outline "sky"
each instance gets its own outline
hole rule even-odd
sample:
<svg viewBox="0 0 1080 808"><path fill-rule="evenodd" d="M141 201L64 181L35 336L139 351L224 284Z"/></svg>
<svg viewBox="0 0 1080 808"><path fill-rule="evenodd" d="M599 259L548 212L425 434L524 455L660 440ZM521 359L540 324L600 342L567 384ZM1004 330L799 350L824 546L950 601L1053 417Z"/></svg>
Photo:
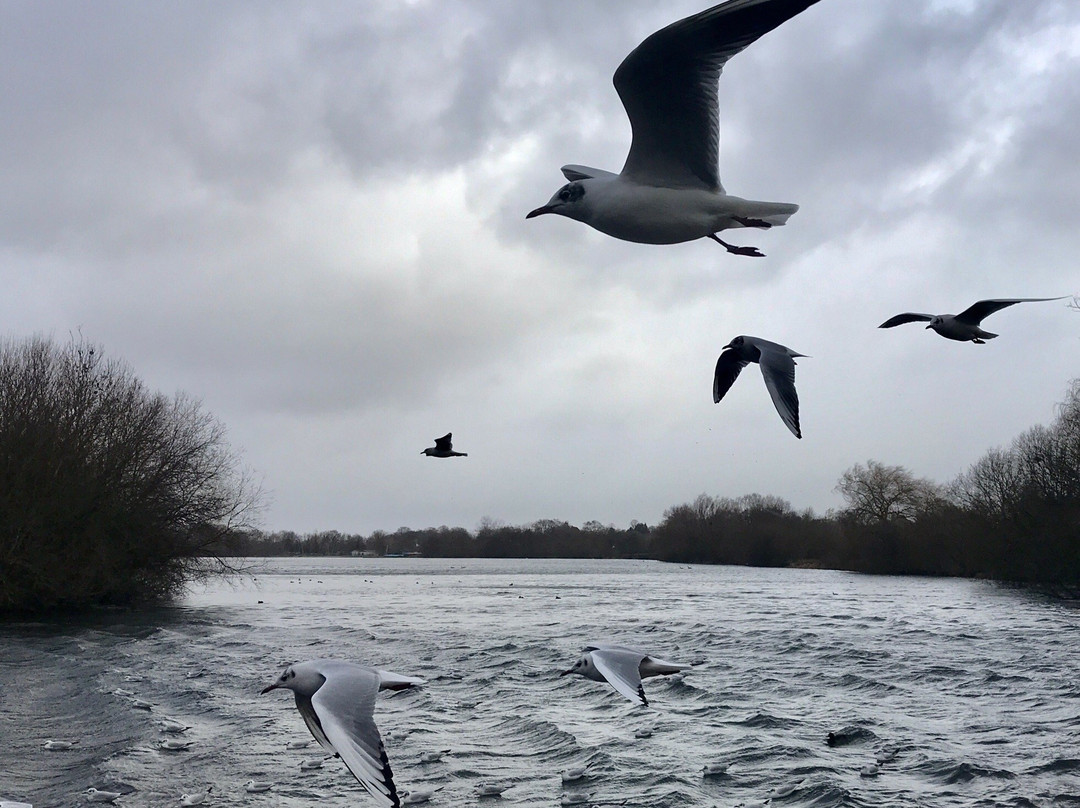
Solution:
<svg viewBox="0 0 1080 808"><path fill-rule="evenodd" d="M726 240L760 247L766 258L735 257L710 240L663 246L623 243L563 217L524 218L564 184L558 168L570 162L620 170L631 132L611 79L622 58L651 32L707 6L700 0L548 0L369 0L365 3L99 0L4 0L0 6L0 335L9 338L80 335L127 363L151 389L191 394L228 428L228 439L266 492L260 523L267 530L350 532L553 520L656 524L667 509L701 495L771 494L820 513L843 504L834 487L845 469L871 459L946 483L988 451L1053 418L1070 380L1080 376L1080 314L1062 302L1021 304L992 315L983 325L1002 336L984 345L948 341L916 324L881 331L875 326L898 312L956 313L983 298L1080 294L1080 3L1070 0L822 0L730 60L720 81L722 182L730 194L802 206L783 228L726 232ZM719 406L710 399L713 368L721 348L739 333L764 337L808 355L796 368L804 440L796 440L777 416L756 366L748 367ZM449 431L466 458L434 459L420 452Z"/></svg>

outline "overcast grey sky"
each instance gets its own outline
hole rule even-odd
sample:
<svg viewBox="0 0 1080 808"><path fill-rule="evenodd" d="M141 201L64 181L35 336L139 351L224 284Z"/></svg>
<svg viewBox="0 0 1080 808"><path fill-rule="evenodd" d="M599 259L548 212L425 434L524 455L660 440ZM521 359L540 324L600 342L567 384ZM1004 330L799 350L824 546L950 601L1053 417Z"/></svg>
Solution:
<svg viewBox="0 0 1080 808"><path fill-rule="evenodd" d="M565 162L621 169L631 132L610 78L623 57L650 32L709 5L701 0L386 1L301 3L4 0L0 5L0 319L5 337L81 332L162 392L187 391L219 418L269 493L265 528L356 532L447 524L475 528L483 516L518 524L542 518L656 523L666 508L698 495L774 494L818 511L840 504L832 488L845 468L871 458L943 482L1030 426L1050 421L1070 379L1080 375L1080 315L1059 302L1014 306L985 321L1001 337L983 346L946 341L916 324L880 331L877 324L901 311L957 312L980 298L1073 295L1080 289L1080 5L1072 0L823 0L732 59L721 78L721 178L733 195L802 205L785 228L732 232L729 241L761 247L767 258L734 257L709 240L662 247L619 242L563 217L523 218L560 187ZM809 355L796 369L804 440L795 440L774 411L757 367L748 368L719 406L711 402L711 375L719 350L736 334L758 335ZM437 460L419 453L447 430L468 458Z"/></svg>

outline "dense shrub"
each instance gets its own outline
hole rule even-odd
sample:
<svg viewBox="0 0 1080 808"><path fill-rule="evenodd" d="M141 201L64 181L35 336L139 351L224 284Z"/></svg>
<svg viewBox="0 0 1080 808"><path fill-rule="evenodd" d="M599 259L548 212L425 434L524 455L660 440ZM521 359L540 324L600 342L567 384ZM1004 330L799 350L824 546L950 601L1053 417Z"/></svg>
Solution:
<svg viewBox="0 0 1080 808"><path fill-rule="evenodd" d="M195 401L181 394L171 398L147 390L124 363L104 360L98 348L77 340L61 346L45 338L0 343L0 612L80 607L91 604L125 604L174 594L189 578L220 567L216 557L230 532L244 526L257 505L259 494L225 442L225 429Z"/></svg>

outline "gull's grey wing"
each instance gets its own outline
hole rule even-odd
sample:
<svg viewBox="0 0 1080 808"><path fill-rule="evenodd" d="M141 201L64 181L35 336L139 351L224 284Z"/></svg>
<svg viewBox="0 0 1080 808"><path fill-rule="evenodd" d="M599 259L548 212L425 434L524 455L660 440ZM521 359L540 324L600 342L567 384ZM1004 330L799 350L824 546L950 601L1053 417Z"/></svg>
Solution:
<svg viewBox="0 0 1080 808"><path fill-rule="evenodd" d="M563 165L561 170L567 180L571 182L585 179L605 177L613 177L618 176L612 172L591 167L573 164Z"/></svg>
<svg viewBox="0 0 1080 808"><path fill-rule="evenodd" d="M373 718L374 706L380 683L380 674L375 670L345 663L328 664L321 672L326 680L311 698L311 706L327 739L357 780L383 807L400 808L400 803L383 742Z"/></svg>
<svg viewBox="0 0 1080 808"><path fill-rule="evenodd" d="M737 351L728 349L721 352L714 371L713 390L713 397L714 403L719 403L738 377L743 368L747 365L748 361L741 359Z"/></svg>
<svg viewBox="0 0 1080 808"><path fill-rule="evenodd" d="M801 432L799 424L799 404L795 386L795 363L786 348L766 341L758 341L757 345L761 352L759 363L765 382L775 407L785 424L796 437L801 439Z"/></svg>
<svg viewBox="0 0 1080 808"><path fill-rule="evenodd" d="M310 697L294 692L296 706L310 732L322 747L336 754L336 751L323 730L320 720L313 707Z"/></svg>
<svg viewBox="0 0 1080 808"><path fill-rule="evenodd" d="M445 436L435 439L435 448L439 450L450 450L452 447L452 433L447 433Z"/></svg>
<svg viewBox="0 0 1080 808"><path fill-rule="evenodd" d="M891 328L903 324L914 322L931 322L935 316L931 314L907 312L892 317L887 320L877 327L882 328Z"/></svg>
<svg viewBox="0 0 1080 808"><path fill-rule="evenodd" d="M719 121L718 81L726 61L765 34L813 4L818 0L730 0L672 24L650 35L622 61L614 76L614 84L632 125L632 145L621 173L648 184L678 187L701 187L711 190L722 190L718 171Z"/></svg>
<svg viewBox="0 0 1080 808"><path fill-rule="evenodd" d="M956 321L970 325L979 325L982 319L997 311L1015 304L1025 302L1042 302L1065 299L1064 297L1048 298L1006 299L994 299L978 301L954 317Z"/></svg>
<svg viewBox="0 0 1080 808"><path fill-rule="evenodd" d="M603 646L591 651L593 663L597 669L616 690L631 701L638 701L645 706L649 706L641 684L639 666L645 656L643 652L612 646Z"/></svg>

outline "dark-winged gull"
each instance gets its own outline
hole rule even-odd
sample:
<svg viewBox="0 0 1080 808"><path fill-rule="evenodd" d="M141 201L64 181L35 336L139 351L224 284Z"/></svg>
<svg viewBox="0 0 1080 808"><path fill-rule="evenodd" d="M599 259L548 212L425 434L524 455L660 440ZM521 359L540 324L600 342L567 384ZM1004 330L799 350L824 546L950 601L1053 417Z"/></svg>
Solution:
<svg viewBox="0 0 1080 808"><path fill-rule="evenodd" d="M297 708L312 734L321 746L340 757L354 776L380 805L400 808L401 802L397 792L383 742L373 718L376 694L383 689L399 690L422 684L423 680L344 661L319 659L294 664L288 667L275 682L263 689L262 694L282 687L293 691Z"/></svg>
<svg viewBox="0 0 1080 808"><path fill-rule="evenodd" d="M719 131L718 82L725 62L762 36L814 4L818 0L730 0L671 24L649 36L623 60L614 75L614 84L632 125L632 145L620 174L580 165L563 165L562 172L568 181L545 205L528 213L526 219L550 212L575 219L613 237L637 243L670 244L710 237L736 255L763 256L757 248L730 245L715 234L726 229L751 227L765 229L784 224L799 208L795 204L754 201L728 195L720 182L718 163Z"/></svg>
<svg viewBox="0 0 1080 808"><path fill-rule="evenodd" d="M427 448L420 453L428 456L444 458L463 456L468 456L468 454L454 451L452 447L452 433L447 433L445 436L435 439L435 446Z"/></svg>
<svg viewBox="0 0 1080 808"><path fill-rule="evenodd" d="M980 328L981 321L988 316L1004 308L1023 302L1042 302L1066 299L1064 296L1051 298L993 299L978 301L959 314L954 315L950 314L935 315L923 313L906 312L892 317L881 324L878 328L890 328L903 324L914 322L929 322L925 329L932 329L945 338L958 341L970 341L976 344L985 344L985 340L996 338L998 334L987 332Z"/></svg>
<svg viewBox="0 0 1080 808"><path fill-rule="evenodd" d="M799 403L795 385L795 365L794 358L806 356L779 344L756 337L743 335L735 338L722 350L715 367L713 385L713 403L719 403L747 364L754 362L759 364L768 390L778 413L791 432L798 438L802 438L799 420Z"/></svg>
<svg viewBox="0 0 1080 808"><path fill-rule="evenodd" d="M642 685L642 679L653 676L674 674L691 667L687 664L669 662L652 656L643 651L614 645L591 645L584 648L582 655L574 665L559 675L578 674L595 681L606 682L628 699L649 706Z"/></svg>

